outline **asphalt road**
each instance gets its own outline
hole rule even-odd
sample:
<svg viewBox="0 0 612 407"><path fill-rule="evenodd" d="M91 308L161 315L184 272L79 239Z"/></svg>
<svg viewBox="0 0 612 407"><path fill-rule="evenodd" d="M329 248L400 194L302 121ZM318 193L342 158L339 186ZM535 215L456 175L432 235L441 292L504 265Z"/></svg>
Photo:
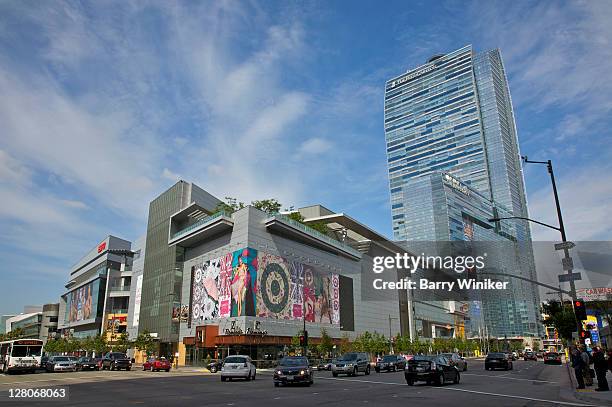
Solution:
<svg viewBox="0 0 612 407"><path fill-rule="evenodd" d="M399 405L440 406L568 406L593 405L573 398L565 366L547 366L540 362L516 361L513 371L485 371L483 362L471 360L468 371L461 374L461 382L440 387L418 384L413 387L407 386L402 373L372 373L366 376L333 378L329 372L315 372L315 385L310 387L292 386L274 388L270 372L259 371L256 380L249 382L237 380L221 383L219 376L187 369L170 372L87 372L0 376L0 404L9 404L7 397L9 388L49 388L53 386L69 386L69 401L13 402L18 405L107 406L140 405L163 406L310 406L395 406Z"/></svg>

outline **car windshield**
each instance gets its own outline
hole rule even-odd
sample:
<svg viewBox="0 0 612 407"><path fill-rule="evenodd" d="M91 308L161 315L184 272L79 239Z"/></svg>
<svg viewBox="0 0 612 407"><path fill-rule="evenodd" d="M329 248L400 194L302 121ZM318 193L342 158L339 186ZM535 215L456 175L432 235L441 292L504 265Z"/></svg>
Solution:
<svg viewBox="0 0 612 407"><path fill-rule="evenodd" d="M553 352L547 354L549 355L547 356L552 357L557 357L558 355L558 353L551 353Z"/></svg>
<svg viewBox="0 0 612 407"><path fill-rule="evenodd" d="M53 360L55 362L62 362L69 361L69 358L67 357L54 357Z"/></svg>
<svg viewBox="0 0 612 407"><path fill-rule="evenodd" d="M489 353L487 356L487 357L492 358L504 358L506 355L503 353Z"/></svg>
<svg viewBox="0 0 612 407"><path fill-rule="evenodd" d="M246 358L242 357L227 357L224 363L246 363Z"/></svg>
<svg viewBox="0 0 612 407"><path fill-rule="evenodd" d="M309 361L305 358L301 357L297 358L293 357L287 357L280 360L280 366L307 366Z"/></svg>
<svg viewBox="0 0 612 407"><path fill-rule="evenodd" d="M397 356L391 355L387 355L383 357L383 361L386 362L392 362L397 360Z"/></svg>
<svg viewBox="0 0 612 407"><path fill-rule="evenodd" d="M356 360L358 355L356 354L358 353L347 353L339 358L338 360L341 361L349 361Z"/></svg>
<svg viewBox="0 0 612 407"><path fill-rule="evenodd" d="M80 362L92 362L93 360L93 359L88 357L84 357L80 359Z"/></svg>
<svg viewBox="0 0 612 407"><path fill-rule="evenodd" d="M112 358L117 359L123 359L127 358L125 354L121 353L113 353L109 356Z"/></svg>

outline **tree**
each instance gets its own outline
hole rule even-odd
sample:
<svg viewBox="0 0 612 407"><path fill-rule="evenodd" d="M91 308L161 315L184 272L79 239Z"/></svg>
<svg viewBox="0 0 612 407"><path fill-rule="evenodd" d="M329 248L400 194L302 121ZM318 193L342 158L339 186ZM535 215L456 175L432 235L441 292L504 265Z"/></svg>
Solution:
<svg viewBox="0 0 612 407"><path fill-rule="evenodd" d="M256 208L271 214L278 213L283 205L276 200L275 198L268 199L252 201L250 204Z"/></svg>
<svg viewBox="0 0 612 407"><path fill-rule="evenodd" d="M230 214L236 211L245 207L245 204L242 202L238 202L235 198L229 197L225 197L226 202L221 202L215 207L214 212L220 212L222 211L227 213Z"/></svg>
<svg viewBox="0 0 612 407"><path fill-rule="evenodd" d="M127 352L127 350L132 344L132 343L129 339L129 334L126 332L122 332L116 342L113 345L114 350L123 353Z"/></svg>
<svg viewBox="0 0 612 407"><path fill-rule="evenodd" d="M551 300L542 304L542 313L548 316L542 321L548 325L555 327L560 337L568 341L571 341L573 332L576 332L577 326L576 318L571 305L569 304L562 304L558 301Z"/></svg>
<svg viewBox="0 0 612 407"><path fill-rule="evenodd" d="M109 349L109 347L105 336L101 335L98 335L94 337L92 341L92 347L94 352L95 350L96 355L101 355L106 353Z"/></svg>
<svg viewBox="0 0 612 407"><path fill-rule="evenodd" d="M318 344L318 349L319 353L326 356L327 357L330 352L332 352L333 348L333 344L332 339L325 328L321 328L321 340L319 346Z"/></svg>
<svg viewBox="0 0 612 407"><path fill-rule="evenodd" d="M139 334L133 343L134 347L140 350L146 352L147 356L153 353L157 349L157 345L154 338L150 334L150 333L147 329Z"/></svg>

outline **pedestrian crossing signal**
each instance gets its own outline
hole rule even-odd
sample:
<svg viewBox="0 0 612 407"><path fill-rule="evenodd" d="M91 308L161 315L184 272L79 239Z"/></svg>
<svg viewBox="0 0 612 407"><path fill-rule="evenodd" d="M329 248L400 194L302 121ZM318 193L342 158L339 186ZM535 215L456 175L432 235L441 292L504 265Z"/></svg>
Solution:
<svg viewBox="0 0 612 407"><path fill-rule="evenodd" d="M587 319L586 308L584 301L580 299L578 299L573 301L574 310L576 318L578 321L582 321Z"/></svg>

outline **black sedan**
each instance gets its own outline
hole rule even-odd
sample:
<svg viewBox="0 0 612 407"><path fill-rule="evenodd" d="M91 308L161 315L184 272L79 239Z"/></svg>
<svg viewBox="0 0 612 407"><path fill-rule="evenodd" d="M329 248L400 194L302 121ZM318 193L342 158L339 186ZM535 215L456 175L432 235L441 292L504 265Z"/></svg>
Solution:
<svg viewBox="0 0 612 407"><path fill-rule="evenodd" d="M110 352L106 354L102 360L102 370L120 370L124 369L127 371L131 370L132 365L131 360L127 358L126 354L118 352Z"/></svg>
<svg viewBox="0 0 612 407"><path fill-rule="evenodd" d="M223 364L223 362L219 360L213 360L207 365L207 369L212 373L215 373L220 370Z"/></svg>
<svg viewBox="0 0 612 407"><path fill-rule="evenodd" d="M308 359L305 357L284 357L279 363L279 365L275 368L274 372L273 381L276 388L282 384L299 383L309 386L314 383L314 377L312 368L310 367Z"/></svg>
<svg viewBox="0 0 612 407"><path fill-rule="evenodd" d="M394 355L385 355L382 359L377 362L375 366L375 370L378 374L382 371L387 371L387 372L391 371L395 372L396 371L403 371L406 366L406 359L400 356Z"/></svg>
<svg viewBox="0 0 612 407"><path fill-rule="evenodd" d="M530 360L537 361L537 357L536 353L531 351L528 351L524 353L524 360L526 361Z"/></svg>
<svg viewBox="0 0 612 407"><path fill-rule="evenodd" d="M500 352L494 352L488 354L485 360L485 370L491 370L498 369L511 370L513 369L513 365L512 361L508 355L508 354Z"/></svg>
<svg viewBox="0 0 612 407"><path fill-rule="evenodd" d="M96 359L88 357L82 357L78 359L76 363L76 367L77 371L90 370L99 370L98 363Z"/></svg>
<svg viewBox="0 0 612 407"><path fill-rule="evenodd" d="M411 386L418 381L424 381L428 384L434 383L435 385L440 386L451 381L456 384L460 382L460 373L456 366L452 365L447 358L441 355L433 356L427 356L419 355L408 361L404 373L407 384Z"/></svg>

